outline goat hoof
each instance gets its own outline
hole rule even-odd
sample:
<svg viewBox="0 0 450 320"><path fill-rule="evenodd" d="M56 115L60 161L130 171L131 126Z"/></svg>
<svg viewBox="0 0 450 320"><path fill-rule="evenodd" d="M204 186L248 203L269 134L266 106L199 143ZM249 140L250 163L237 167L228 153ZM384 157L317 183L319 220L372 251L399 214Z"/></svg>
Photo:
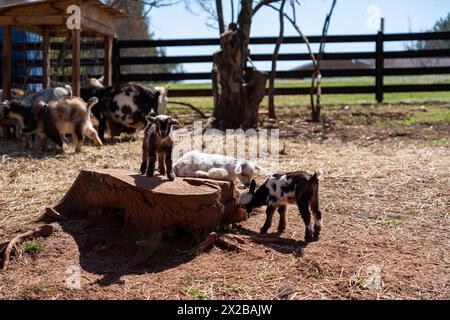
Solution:
<svg viewBox="0 0 450 320"><path fill-rule="evenodd" d="M278 233L280 233L280 234L284 232L286 228L284 227L280 228L277 229Z"/></svg>
<svg viewBox="0 0 450 320"><path fill-rule="evenodd" d="M173 173L169 173L167 176L167 177L170 181L174 181L175 177Z"/></svg>
<svg viewBox="0 0 450 320"><path fill-rule="evenodd" d="M148 177L152 177L154 174L154 172L148 171L146 173L147 178Z"/></svg>
<svg viewBox="0 0 450 320"><path fill-rule="evenodd" d="M262 229L261 227L260 233L262 234L266 234L268 230L268 228L263 227Z"/></svg>
<svg viewBox="0 0 450 320"><path fill-rule="evenodd" d="M144 163L142 163L140 167L139 171L141 174L145 174L146 172L146 164Z"/></svg>

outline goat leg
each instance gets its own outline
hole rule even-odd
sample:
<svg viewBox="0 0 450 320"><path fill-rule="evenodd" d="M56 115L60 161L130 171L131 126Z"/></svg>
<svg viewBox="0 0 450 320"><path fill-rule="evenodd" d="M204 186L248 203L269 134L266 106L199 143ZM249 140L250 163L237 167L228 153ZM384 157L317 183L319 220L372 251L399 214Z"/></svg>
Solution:
<svg viewBox="0 0 450 320"><path fill-rule="evenodd" d="M146 174L148 177L152 177L154 175L156 159L156 150L151 146L149 146L148 153L148 164L146 170Z"/></svg>
<svg viewBox="0 0 450 320"><path fill-rule="evenodd" d="M284 206L280 206L278 209L279 215L280 213L280 218L278 228L278 233L282 233L285 231L286 227L286 215L287 207L285 204Z"/></svg>
<svg viewBox="0 0 450 320"><path fill-rule="evenodd" d="M311 214L309 210L309 205L308 200L303 197L297 202L297 203L303 220L305 225L305 241L310 243L313 239L313 231L311 225Z"/></svg>
<svg viewBox="0 0 450 320"><path fill-rule="evenodd" d="M158 162L158 170L161 175L165 175L166 171L165 164L165 156L163 152L161 152L157 154Z"/></svg>
<svg viewBox="0 0 450 320"><path fill-rule="evenodd" d="M168 150L165 154L165 163L167 172L167 176L170 181L173 181L175 178L173 171L172 152L172 150Z"/></svg>
<svg viewBox="0 0 450 320"><path fill-rule="evenodd" d="M84 131L83 125L82 123L78 123L75 127L75 131L73 137L74 143L76 144L75 148L75 152L77 153L81 152L81 150L84 139L83 131Z"/></svg>
<svg viewBox="0 0 450 320"><path fill-rule="evenodd" d="M148 161L148 140L145 138L144 137L142 152L142 160L140 168L140 170L139 170L141 174L146 174L146 172Z"/></svg>
<svg viewBox="0 0 450 320"><path fill-rule="evenodd" d="M272 220L274 212L275 212L276 208L271 206L267 206L266 213L266 219L264 224L260 231L262 233L267 233L268 229L270 228L272 224Z"/></svg>

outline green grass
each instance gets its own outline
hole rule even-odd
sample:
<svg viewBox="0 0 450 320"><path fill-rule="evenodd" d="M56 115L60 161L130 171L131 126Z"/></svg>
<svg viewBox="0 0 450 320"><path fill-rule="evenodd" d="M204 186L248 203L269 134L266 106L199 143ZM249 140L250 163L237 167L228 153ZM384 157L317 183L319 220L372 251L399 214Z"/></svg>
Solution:
<svg viewBox="0 0 450 320"><path fill-rule="evenodd" d="M273 281L278 279L279 277L276 273L272 272L270 273L264 274L263 276L263 280L266 281Z"/></svg>
<svg viewBox="0 0 450 320"><path fill-rule="evenodd" d="M38 241L34 241L32 242L26 242L22 245L24 252L31 254L35 254L41 251L43 247L43 246L42 242Z"/></svg>
<svg viewBox="0 0 450 320"><path fill-rule="evenodd" d="M193 287L189 287L186 292L197 299L202 300L207 298L208 296L209 295L205 292L197 288Z"/></svg>
<svg viewBox="0 0 450 320"><path fill-rule="evenodd" d="M399 219L385 219L377 221L377 224L388 227L394 227L398 226L403 222Z"/></svg>
<svg viewBox="0 0 450 320"><path fill-rule="evenodd" d="M52 295L53 291L53 289L46 285L41 283L38 284L28 289L22 290L19 294L19 298L21 299L25 299L32 298L36 296L41 297L48 297Z"/></svg>
<svg viewBox="0 0 450 320"><path fill-rule="evenodd" d="M411 103L446 102L450 102L450 92L413 92L409 93L384 93L384 104L397 104L401 102ZM375 98L375 94L342 94L338 95L322 95L322 103L324 111L331 106L371 104L376 104ZM448 83L450 83L450 75L442 76L399 77L385 77L385 85L402 84ZM307 111L310 104L310 99L309 95L293 95L289 96L275 96L275 104L277 109L284 108L303 108ZM374 85L374 78L366 77L359 78L326 79L322 82L324 87L341 86L349 85L353 86ZM171 99L174 101L181 101L193 104L205 113L212 113L213 107L213 97L180 97ZM449 121L449 114L448 110L439 110L441 114L429 113L424 113L410 120L409 123L419 122L431 116L433 121ZM171 89L206 89L211 88L211 83L175 83L171 85ZM309 80L282 80L276 82L276 87L310 87ZM190 108L173 104L169 106L170 112L175 115L182 114L192 114L193 112ZM268 100L266 96L261 103L261 110L267 110Z"/></svg>
<svg viewBox="0 0 450 320"><path fill-rule="evenodd" d="M246 285L237 283L238 284L233 284L229 286L230 291L234 293L243 293L247 292L247 288Z"/></svg>
<svg viewBox="0 0 450 320"><path fill-rule="evenodd" d="M450 213L449 212L445 212L441 211L442 212L433 212L429 213L429 216L433 218L440 219L446 219L448 218Z"/></svg>
<svg viewBox="0 0 450 320"><path fill-rule="evenodd" d="M399 122L406 125L411 126L418 124L428 124L432 123L441 122L450 123L450 108L427 108L427 112L417 112L403 120L400 120Z"/></svg>
<svg viewBox="0 0 450 320"><path fill-rule="evenodd" d="M413 84L450 84L450 75L442 75L440 76L432 75L426 76L384 76L384 85ZM351 77L347 78L343 78L324 78L322 82L322 87L344 86L348 85L355 86L375 86L375 81L374 77ZM278 80L274 83L276 88L293 88L297 87L301 88L310 87L311 84L310 79L301 79L297 80ZM172 83L170 86L171 89L211 89L212 85L211 82L205 82L203 83ZM166 84L162 83L154 83L152 85L162 86ZM268 88L268 81L267 86Z"/></svg>
<svg viewBox="0 0 450 320"><path fill-rule="evenodd" d="M317 279L320 279L324 277L325 276L323 271L321 269L317 268L316 268L313 273L313 277Z"/></svg>

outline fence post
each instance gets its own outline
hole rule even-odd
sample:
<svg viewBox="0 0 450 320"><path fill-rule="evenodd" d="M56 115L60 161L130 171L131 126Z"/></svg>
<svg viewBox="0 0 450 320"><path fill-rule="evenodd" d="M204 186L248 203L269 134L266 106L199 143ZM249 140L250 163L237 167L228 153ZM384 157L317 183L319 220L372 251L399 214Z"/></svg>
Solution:
<svg viewBox="0 0 450 320"><path fill-rule="evenodd" d="M113 41L112 58L113 70L112 75L113 81L113 85L120 85L120 55L119 40L115 37Z"/></svg>
<svg viewBox="0 0 450 320"><path fill-rule="evenodd" d="M9 26L3 26L3 36L2 59L2 80L3 100L9 100L11 97L11 83L12 77L11 73L12 65L12 28Z"/></svg>
<svg viewBox="0 0 450 320"><path fill-rule="evenodd" d="M384 59L383 44L384 38L383 40L384 28L384 20L382 17L381 22L381 27L377 34L376 41L376 54L375 69L376 77L375 81L376 91L376 101L380 104L383 100L383 77Z"/></svg>

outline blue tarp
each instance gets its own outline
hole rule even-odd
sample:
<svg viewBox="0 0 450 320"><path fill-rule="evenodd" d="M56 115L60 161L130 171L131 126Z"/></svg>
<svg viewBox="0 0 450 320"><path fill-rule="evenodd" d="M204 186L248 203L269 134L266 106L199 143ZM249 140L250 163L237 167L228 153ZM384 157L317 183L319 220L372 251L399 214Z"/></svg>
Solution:
<svg viewBox="0 0 450 320"><path fill-rule="evenodd" d="M14 78L22 78L26 75L30 76L34 76L38 77L43 75L41 67L32 67L26 68L25 64L25 60L30 60L41 59L42 55L40 51L36 50L23 50L13 50L13 54L12 59L18 61L18 65L13 64L12 74ZM40 42L40 37L34 34L16 29L12 28L12 43L27 43ZM29 84L26 89L34 90L42 88L41 84ZM3 39L3 29L4 28L0 27L0 43ZM2 59L2 53L0 50L0 62ZM1 76L2 72L0 67L0 79L2 79Z"/></svg>

